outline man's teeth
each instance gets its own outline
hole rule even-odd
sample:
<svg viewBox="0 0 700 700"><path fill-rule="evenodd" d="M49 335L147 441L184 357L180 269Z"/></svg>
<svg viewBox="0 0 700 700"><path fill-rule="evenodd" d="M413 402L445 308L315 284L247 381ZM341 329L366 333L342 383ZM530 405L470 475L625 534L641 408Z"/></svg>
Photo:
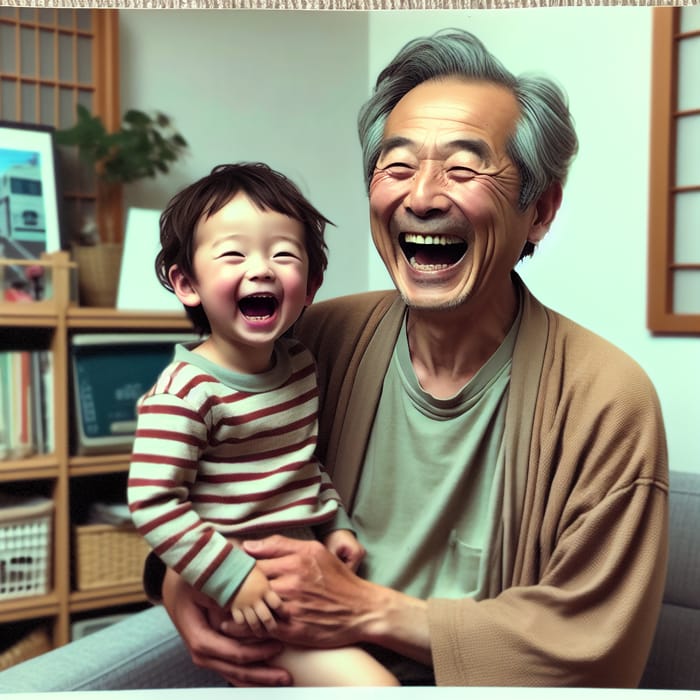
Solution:
<svg viewBox="0 0 700 700"><path fill-rule="evenodd" d="M405 242L410 243L424 245L450 245L463 243L462 239L456 236L448 235L426 235L411 233L404 234Z"/></svg>
<svg viewBox="0 0 700 700"><path fill-rule="evenodd" d="M415 269L421 271L435 271L445 269L451 266L447 264L418 264L414 255L409 261L410 265Z"/></svg>

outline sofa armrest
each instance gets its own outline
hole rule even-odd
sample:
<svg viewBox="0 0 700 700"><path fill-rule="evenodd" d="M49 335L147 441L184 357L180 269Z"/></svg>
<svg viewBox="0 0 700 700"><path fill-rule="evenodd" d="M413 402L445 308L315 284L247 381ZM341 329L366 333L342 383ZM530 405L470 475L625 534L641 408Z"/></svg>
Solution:
<svg viewBox="0 0 700 700"><path fill-rule="evenodd" d="M105 690L207 687L227 686L224 680L215 674L195 666L164 608L154 607L135 614L117 623L92 634L0 672L0 693L50 691Z"/></svg>
<svg viewBox="0 0 700 700"><path fill-rule="evenodd" d="M698 661L698 649L700 645L700 543L700 473L672 471L670 475L669 508L669 559L663 603L652 647L641 683L640 688L683 689L700 689L700 665Z"/></svg>

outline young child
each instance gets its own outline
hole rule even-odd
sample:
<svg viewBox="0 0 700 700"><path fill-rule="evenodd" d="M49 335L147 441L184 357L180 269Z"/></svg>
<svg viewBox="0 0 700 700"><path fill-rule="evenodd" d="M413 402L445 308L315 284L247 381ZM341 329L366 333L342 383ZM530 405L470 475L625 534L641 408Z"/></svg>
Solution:
<svg viewBox="0 0 700 700"><path fill-rule="evenodd" d="M327 262L323 233L328 222L303 196L290 180L261 163L222 165L175 196L160 217L161 249L155 263L160 282L177 295L197 330L207 337L197 345L176 347L173 360L138 404L138 422L128 483L128 500L134 523L161 559L189 582L231 613L234 619L255 629L274 629L274 613L282 604L254 559L238 546L241 540L279 532L291 536L321 539L330 550L355 571L364 554L332 483L316 459L318 389L313 358L301 344L285 335L319 289ZM398 685L396 679L370 655L358 648L319 650L287 647L275 661L290 671L296 685Z"/></svg>

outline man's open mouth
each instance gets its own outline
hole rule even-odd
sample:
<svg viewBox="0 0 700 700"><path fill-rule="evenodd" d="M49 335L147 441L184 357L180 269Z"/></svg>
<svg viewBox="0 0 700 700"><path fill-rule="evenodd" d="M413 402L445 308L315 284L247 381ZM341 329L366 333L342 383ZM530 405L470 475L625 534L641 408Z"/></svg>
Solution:
<svg viewBox="0 0 700 700"><path fill-rule="evenodd" d="M400 244L405 256L412 268L419 271L437 271L446 269L455 264L465 255L468 247L466 241L457 236L436 234L432 235L427 235L412 233L405 233L400 236Z"/></svg>
<svg viewBox="0 0 700 700"><path fill-rule="evenodd" d="M279 305L278 301L272 294L255 294L240 299L238 305L241 312L247 319L254 320L263 320L269 318L274 315Z"/></svg>

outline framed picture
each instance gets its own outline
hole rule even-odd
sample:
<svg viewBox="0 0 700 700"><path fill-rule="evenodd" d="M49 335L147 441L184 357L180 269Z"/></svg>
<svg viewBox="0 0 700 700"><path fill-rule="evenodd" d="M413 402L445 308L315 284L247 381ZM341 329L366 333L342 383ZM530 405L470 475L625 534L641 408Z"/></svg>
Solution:
<svg viewBox="0 0 700 700"><path fill-rule="evenodd" d="M16 259L36 259L43 252L53 252L61 249L62 241L56 181L56 170L53 137L53 127L38 125L0 121L0 257ZM5 284L9 281L6 276L22 276L22 270L5 270Z"/></svg>

